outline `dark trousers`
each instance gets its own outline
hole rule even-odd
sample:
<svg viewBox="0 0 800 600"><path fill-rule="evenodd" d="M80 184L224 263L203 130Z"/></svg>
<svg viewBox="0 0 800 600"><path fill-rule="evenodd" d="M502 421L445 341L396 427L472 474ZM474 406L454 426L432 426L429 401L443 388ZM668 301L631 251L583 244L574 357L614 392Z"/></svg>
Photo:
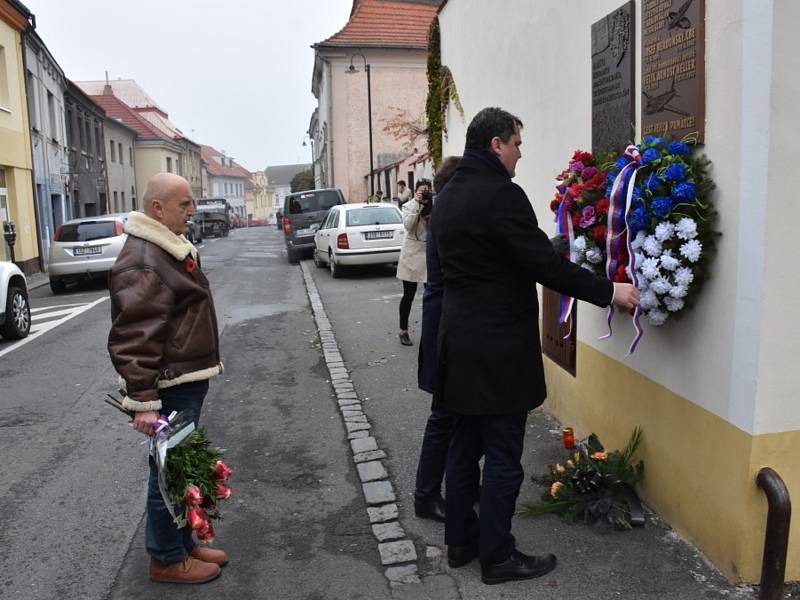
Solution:
<svg viewBox="0 0 800 600"><path fill-rule="evenodd" d="M454 414L453 435L448 454L446 478L446 508L445 541L447 545L464 546L479 542L481 565L497 564L506 560L514 549L514 538L511 534L511 521L515 511L517 499L524 476L521 461L527 412L516 414L471 416ZM473 508L473 494L478 484L478 463L482 452L485 456L480 502L480 519Z"/></svg>
<svg viewBox="0 0 800 600"><path fill-rule="evenodd" d="M148 487L146 512L147 516L145 535L146 548L151 557L164 564L182 563L194 549L196 543L192 536L192 531L190 527L178 528L168 511L158 486L158 472L154 461L150 457L149 462L150 473ZM162 402L161 413L168 416L173 410L182 412L198 426L202 405L209 388L209 382L205 380L162 389L159 394ZM176 514L184 509L183 505L175 507Z"/></svg>
<svg viewBox="0 0 800 600"><path fill-rule="evenodd" d="M402 296L399 308L399 326L401 330L408 330L408 322L411 308L418 286L417 282L412 282L403 280L403 296Z"/></svg>
<svg viewBox="0 0 800 600"><path fill-rule="evenodd" d="M441 489L446 467L447 456L451 438L453 423L453 414L445 409L433 406L425 428L420 454L416 478L415 493L415 498L422 500L433 499L441 496Z"/></svg>

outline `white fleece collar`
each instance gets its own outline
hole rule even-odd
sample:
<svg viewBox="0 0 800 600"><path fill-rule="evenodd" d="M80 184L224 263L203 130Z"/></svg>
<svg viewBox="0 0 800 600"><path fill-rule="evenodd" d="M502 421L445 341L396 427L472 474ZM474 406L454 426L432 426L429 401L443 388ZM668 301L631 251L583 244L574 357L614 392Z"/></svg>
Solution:
<svg viewBox="0 0 800 600"><path fill-rule="evenodd" d="M135 211L130 213L124 227L125 232L136 237L146 240L158 246L167 252L177 260L182 261L191 254L193 258L197 260L197 248L182 235L176 235L163 224L141 212Z"/></svg>

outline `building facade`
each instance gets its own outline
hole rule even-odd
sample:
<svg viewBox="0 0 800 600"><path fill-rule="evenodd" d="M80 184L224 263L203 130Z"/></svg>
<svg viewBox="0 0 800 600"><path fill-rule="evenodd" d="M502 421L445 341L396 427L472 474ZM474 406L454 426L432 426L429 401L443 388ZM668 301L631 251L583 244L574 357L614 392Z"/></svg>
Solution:
<svg viewBox="0 0 800 600"><path fill-rule="evenodd" d="M792 170L797 124L795 104L800 91L795 25L800 21L800 3L777 0L745 0L735 3L705 2L705 144L701 151L713 161L712 177L718 186L711 199L719 211L721 236L710 279L692 310L659 328L647 326L635 355L626 356L633 329L628 320L618 319L612 339L597 341L608 330L605 311L580 303L575 377L545 358L549 392L547 408L581 437L595 431L610 448L622 448L636 425L644 428L641 456L648 468L641 492L648 503L678 532L691 541L732 580L759 581L768 502L754 483L759 469L769 465L783 477L793 498L800 496L800 467L795 450L800 442L800 375L794 361L800 325L786 315L786 306L800 291L797 277L787 276L787 257L794 253L791 215L794 201ZM481 108L500 104L524 121L522 154L515 181L525 189L546 232L554 233L549 205L554 193L554 177L561 172L574 150L591 148L591 26L619 7L619 0L576 0L567 7L517 0L489 4L478 0L450 0L441 11L441 61L451 69L468 122ZM464 147L466 124L451 106L443 155L460 155ZM786 580L800 579L800 528L791 531ZM509 60L497 69L496 39L504 39ZM642 1L635 1L636 40L641 40ZM569 94L556 93L554 82L562 82L568 73ZM636 74L642 73L642 57L636 48ZM638 93L636 112L641 113L642 93Z"/></svg>
<svg viewBox="0 0 800 600"><path fill-rule="evenodd" d="M246 195L248 218L257 220L264 223L274 222L275 216L273 207L272 192L269 188L265 172L261 171L251 172L251 175L246 186Z"/></svg>
<svg viewBox="0 0 800 600"><path fill-rule="evenodd" d="M36 214L32 183L32 162L29 119L26 98L26 87L22 35L30 26L31 13L17 1L0 0L0 221L4 226L8 223L13 223L17 232L17 238L14 248L14 259L25 272L30 273L40 270ZM0 260L11 260L11 250L4 241L0 239Z"/></svg>
<svg viewBox="0 0 800 600"><path fill-rule="evenodd" d="M136 131L125 125L121 121L107 116L105 123L106 161L108 188L109 213L125 213L140 208L139 196L137 192L136 173L136 147L137 135Z"/></svg>
<svg viewBox="0 0 800 600"><path fill-rule="evenodd" d="M369 193L370 149L368 94L371 98L372 144L372 162L375 170L403 159L409 155L426 152L427 146L423 131L425 102L427 95L427 35L439 1L398 3L387 0L355 0L349 22L336 35L314 45L315 59L311 89L319 104L311 120L309 134L313 142L315 177L323 187L339 187L349 202L365 201ZM370 67L370 80L368 85L365 63ZM375 190L382 189L376 179Z"/></svg>
<svg viewBox="0 0 800 600"><path fill-rule="evenodd" d="M69 171L68 190L72 205L72 213L75 218L95 216L108 212L105 154L104 122L106 118L105 111L72 82L68 80L65 92L65 117L66 133L69 146Z"/></svg>
<svg viewBox="0 0 800 600"><path fill-rule="evenodd" d="M247 218L247 208L245 194L246 183L251 173L239 165L232 158L210 146L201 145L201 154L204 166L207 172L208 182L207 197L221 197L226 199L235 215L243 221Z"/></svg>

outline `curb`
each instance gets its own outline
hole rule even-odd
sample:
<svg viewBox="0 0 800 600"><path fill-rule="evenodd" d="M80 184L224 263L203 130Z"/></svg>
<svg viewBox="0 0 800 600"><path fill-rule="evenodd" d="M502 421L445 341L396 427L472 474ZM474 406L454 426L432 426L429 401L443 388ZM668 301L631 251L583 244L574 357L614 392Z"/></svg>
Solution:
<svg viewBox="0 0 800 600"><path fill-rule="evenodd" d="M331 323L326 314L318 290L306 264L302 261L300 266L305 282L308 297L312 308L332 386L335 392L341 415L367 506L367 515L377 542L382 566L386 567L384 574L392 588L406 584L421 584L417 563L418 558L413 541L407 538L401 523L394 489L382 461L387 455L379 446L371 431L371 426L339 350Z"/></svg>

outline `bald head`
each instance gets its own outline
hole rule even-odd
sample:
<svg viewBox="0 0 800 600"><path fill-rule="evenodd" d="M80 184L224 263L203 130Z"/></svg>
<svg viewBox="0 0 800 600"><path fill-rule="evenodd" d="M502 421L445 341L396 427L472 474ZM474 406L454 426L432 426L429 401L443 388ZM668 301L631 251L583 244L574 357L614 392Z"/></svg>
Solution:
<svg viewBox="0 0 800 600"><path fill-rule="evenodd" d="M195 212L191 189L187 180L178 175L170 173L159 173L152 177L148 182L143 199L143 210L146 215L162 223L177 235L186 233L188 229L187 222Z"/></svg>

